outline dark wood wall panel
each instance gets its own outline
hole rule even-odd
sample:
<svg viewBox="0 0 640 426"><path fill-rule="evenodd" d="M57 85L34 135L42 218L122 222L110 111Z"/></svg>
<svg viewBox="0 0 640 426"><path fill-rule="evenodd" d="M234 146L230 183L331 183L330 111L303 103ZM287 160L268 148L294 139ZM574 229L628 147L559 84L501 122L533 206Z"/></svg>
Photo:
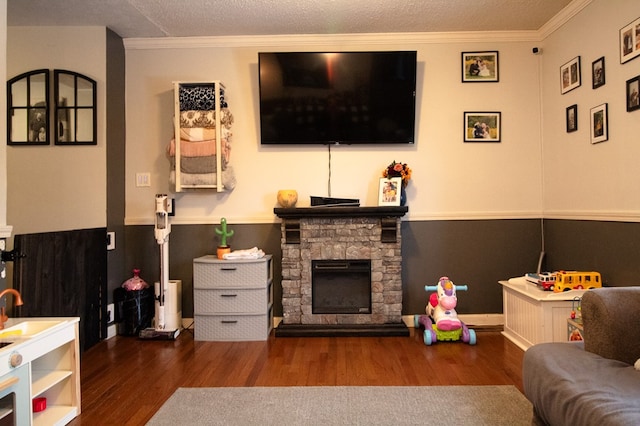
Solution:
<svg viewBox="0 0 640 426"><path fill-rule="evenodd" d="M106 323L101 324L101 311L107 310L105 297L107 277L106 246L106 228L90 229L20 235L14 236L14 249L18 254L14 268L14 286L21 294L25 304L16 310L20 317L75 316L80 317L80 339L81 347L86 350L99 341L101 336L106 334Z"/></svg>

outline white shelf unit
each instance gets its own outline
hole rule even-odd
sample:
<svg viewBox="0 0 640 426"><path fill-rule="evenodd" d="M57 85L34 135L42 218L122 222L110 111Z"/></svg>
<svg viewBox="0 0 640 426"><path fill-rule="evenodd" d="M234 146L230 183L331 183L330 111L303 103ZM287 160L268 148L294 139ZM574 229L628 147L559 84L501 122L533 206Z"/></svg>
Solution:
<svg viewBox="0 0 640 426"><path fill-rule="evenodd" d="M48 405L44 411L33 413L33 425L64 425L68 423L80 413L79 347L77 337L42 355L31 362L31 398L45 397Z"/></svg>
<svg viewBox="0 0 640 426"><path fill-rule="evenodd" d="M209 255L194 259L194 340L217 341L266 341L273 327L273 274L272 255L267 255L260 259L238 260L220 260L215 256Z"/></svg>
<svg viewBox="0 0 640 426"><path fill-rule="evenodd" d="M222 182L222 152L221 101L225 95L225 89L224 84L217 80L202 82L185 82L181 81L173 82L174 88L174 129L175 151L175 191L180 192L191 189L214 189L218 192L226 191ZM181 90L198 87L205 88L212 88L214 95L214 109L209 111L213 111L215 118L215 175L215 183L206 183L199 184L187 183L183 183L183 173L181 170L181 126L180 119L182 110L180 100L180 96Z"/></svg>

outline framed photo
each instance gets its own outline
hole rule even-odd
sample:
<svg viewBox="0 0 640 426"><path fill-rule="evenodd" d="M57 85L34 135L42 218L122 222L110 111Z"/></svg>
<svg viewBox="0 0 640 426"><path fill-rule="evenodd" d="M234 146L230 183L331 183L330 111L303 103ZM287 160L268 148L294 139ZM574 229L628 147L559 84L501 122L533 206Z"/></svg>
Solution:
<svg viewBox="0 0 640 426"><path fill-rule="evenodd" d="M383 178L380 178L379 185L379 193L378 206L400 206L402 178L401 177Z"/></svg>
<svg viewBox="0 0 640 426"><path fill-rule="evenodd" d="M501 112L464 112L464 142L501 142Z"/></svg>
<svg viewBox="0 0 640 426"><path fill-rule="evenodd" d="M577 103L566 108L566 133L577 131L578 129L578 122L577 107Z"/></svg>
<svg viewBox="0 0 640 426"><path fill-rule="evenodd" d="M462 52L462 82L499 82L499 68L498 51L482 51L480 52Z"/></svg>
<svg viewBox="0 0 640 426"><path fill-rule="evenodd" d="M608 140L608 104L604 103L591 109L591 143L593 144L601 142Z"/></svg>
<svg viewBox="0 0 640 426"><path fill-rule="evenodd" d="M580 55L561 66L560 70L561 82L561 93L564 94L580 86L581 82Z"/></svg>
<svg viewBox="0 0 640 426"><path fill-rule="evenodd" d="M640 101L639 97L640 89L640 75L626 81L626 87L627 111L629 112L640 109Z"/></svg>
<svg viewBox="0 0 640 426"><path fill-rule="evenodd" d="M620 42L620 64L624 63L640 55L640 17L619 30Z"/></svg>
<svg viewBox="0 0 640 426"><path fill-rule="evenodd" d="M603 56L592 63L592 88L595 89L600 87L605 84L605 60L604 56Z"/></svg>

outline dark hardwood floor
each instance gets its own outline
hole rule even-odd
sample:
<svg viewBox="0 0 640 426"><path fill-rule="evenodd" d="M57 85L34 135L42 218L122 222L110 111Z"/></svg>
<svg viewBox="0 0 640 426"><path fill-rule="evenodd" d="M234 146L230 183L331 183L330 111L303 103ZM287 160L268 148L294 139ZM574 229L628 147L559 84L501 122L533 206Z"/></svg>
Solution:
<svg viewBox="0 0 640 426"><path fill-rule="evenodd" d="M147 341L132 337L118 336L101 342L81 355L82 413L70 425L144 425L178 387L281 386L426 386L449 385L514 385L522 392L522 365L523 351L496 331L477 331L477 345L472 346L459 342L439 342L431 346L424 345L421 331L412 329L410 337L272 337L267 342L195 342L190 330L183 331L176 341Z"/></svg>

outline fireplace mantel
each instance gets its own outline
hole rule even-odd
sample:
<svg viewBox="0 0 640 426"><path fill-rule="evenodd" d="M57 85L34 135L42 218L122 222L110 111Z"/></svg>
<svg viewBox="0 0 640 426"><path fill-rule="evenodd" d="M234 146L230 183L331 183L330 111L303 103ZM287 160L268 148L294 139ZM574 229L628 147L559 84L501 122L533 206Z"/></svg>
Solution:
<svg viewBox="0 0 640 426"><path fill-rule="evenodd" d="M314 217L324 218L347 217L403 217L408 211L408 206L394 206L372 207L342 207L338 206L326 207L319 207L283 208L274 208L274 213L279 217L285 219L294 219Z"/></svg>
<svg viewBox="0 0 640 426"><path fill-rule="evenodd" d="M353 218L367 218L380 219L381 231L380 238L383 243L393 243L397 241L397 230L396 221L407 213L408 207L402 206L366 207L346 207L335 206L331 207L314 207L292 208L274 208L274 213L284 220L283 224L285 232L285 239L288 244L298 244L301 242L300 235L300 219L309 219L313 218L328 219Z"/></svg>

